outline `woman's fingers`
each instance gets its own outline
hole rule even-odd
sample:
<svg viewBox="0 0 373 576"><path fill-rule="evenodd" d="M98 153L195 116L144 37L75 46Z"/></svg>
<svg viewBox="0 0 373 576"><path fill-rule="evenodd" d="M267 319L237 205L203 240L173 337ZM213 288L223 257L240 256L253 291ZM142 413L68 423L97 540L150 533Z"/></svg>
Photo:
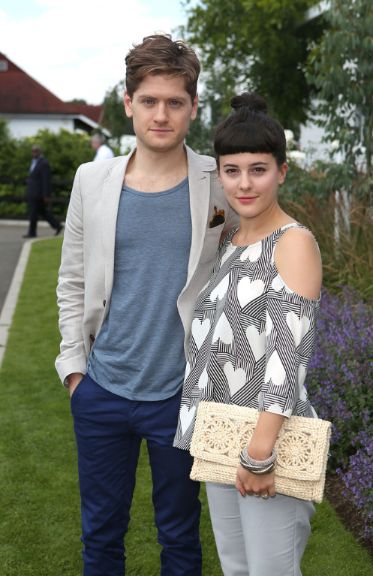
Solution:
<svg viewBox="0 0 373 576"><path fill-rule="evenodd" d="M240 493L242 497L246 496L246 491L241 481L237 475L236 480L236 488Z"/></svg>
<svg viewBox="0 0 373 576"><path fill-rule="evenodd" d="M276 494L274 479L274 473L267 474L262 476L252 474L241 467L239 467L237 472L236 487L242 495L252 495L266 499Z"/></svg>

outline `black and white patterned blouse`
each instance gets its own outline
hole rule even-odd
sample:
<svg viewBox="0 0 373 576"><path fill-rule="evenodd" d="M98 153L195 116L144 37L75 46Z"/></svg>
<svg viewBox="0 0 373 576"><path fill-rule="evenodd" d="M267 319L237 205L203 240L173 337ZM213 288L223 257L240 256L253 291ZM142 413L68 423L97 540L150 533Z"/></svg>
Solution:
<svg viewBox="0 0 373 576"><path fill-rule="evenodd" d="M315 413L308 399L304 384L308 364L313 350L316 317L319 306L319 300L308 299L292 291L282 279L276 267L274 256L276 243L287 229L302 226L296 222L282 227L262 240L248 246L235 246L230 242L236 231L232 230L220 248L217 261L210 280L200 293L197 300L192 325L178 425L174 443L176 447L189 449L198 402L204 400L247 406L289 417L293 414L312 417Z"/></svg>

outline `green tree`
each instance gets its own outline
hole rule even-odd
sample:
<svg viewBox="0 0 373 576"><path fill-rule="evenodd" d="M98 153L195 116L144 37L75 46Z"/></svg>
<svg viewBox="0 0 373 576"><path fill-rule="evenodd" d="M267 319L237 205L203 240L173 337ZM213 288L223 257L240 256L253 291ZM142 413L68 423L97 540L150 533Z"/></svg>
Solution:
<svg viewBox="0 0 373 576"><path fill-rule="evenodd" d="M15 154L16 146L16 142L11 138L6 121L0 118L0 185L10 179L15 177L11 169L11 161Z"/></svg>
<svg viewBox="0 0 373 576"><path fill-rule="evenodd" d="M291 128L297 135L300 124L306 119L312 89L305 79L305 64L313 43L319 39L324 26L322 18L318 18L308 21L306 13L309 7L317 3L313 0L211 0L185 0L184 4L188 18L186 26L181 30L184 37L201 51L201 57L205 70L206 91L219 105L214 108L220 118L227 112L230 97L238 90L255 90L266 98L271 110L286 128Z"/></svg>
<svg viewBox="0 0 373 576"><path fill-rule="evenodd" d="M213 153L212 146L212 136L209 124L203 116L200 111L197 117L190 125L188 133L186 137L186 141L187 145L191 147L195 151L200 154L207 154L211 155Z"/></svg>
<svg viewBox="0 0 373 576"><path fill-rule="evenodd" d="M5 120L1 119L0 120L0 145L2 145L10 139L10 136L7 124Z"/></svg>
<svg viewBox="0 0 373 576"><path fill-rule="evenodd" d="M371 0L331 0L329 9L325 16L329 29L313 52L311 59L309 79L318 88L318 98L315 110L317 121L325 130L325 141L337 141L337 150L342 153L345 165L349 166L350 178L345 180L345 187L358 192L360 196L370 197L371 205L373 201L373 107L372 103L373 87L373 5Z"/></svg>
<svg viewBox="0 0 373 576"><path fill-rule="evenodd" d="M120 140L123 135L134 135L132 123L132 120L127 118L125 114L123 101L124 87L124 81L122 81L106 92L103 106L104 106L102 125L109 130L113 138L117 140L118 147L120 144Z"/></svg>
<svg viewBox="0 0 373 576"><path fill-rule="evenodd" d="M78 166L93 159L94 153L90 145L90 137L86 134L76 132L72 132L62 129L57 134L48 130L40 130L35 137L22 139L19 143L20 148L27 150L29 156L32 143L37 142L41 147L43 153L50 163L53 179L57 183L66 183L69 188Z"/></svg>
<svg viewBox="0 0 373 576"><path fill-rule="evenodd" d="M186 139L187 143L198 152L202 154L213 154L213 138L215 129L222 117L223 113L228 113L229 109L229 99L226 98L223 91L224 86L221 82L220 76L212 67L207 74L202 74L201 84L206 88L200 91L199 98L199 102L197 119L191 123L190 129Z"/></svg>
<svg viewBox="0 0 373 576"><path fill-rule="evenodd" d="M71 104L86 105L88 104L86 100L84 99L79 98L75 98L69 101L66 103Z"/></svg>

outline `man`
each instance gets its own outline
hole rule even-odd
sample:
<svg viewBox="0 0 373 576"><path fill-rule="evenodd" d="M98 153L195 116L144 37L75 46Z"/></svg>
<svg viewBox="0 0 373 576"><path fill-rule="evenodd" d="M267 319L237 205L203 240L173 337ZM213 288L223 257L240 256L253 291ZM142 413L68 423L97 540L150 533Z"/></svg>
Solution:
<svg viewBox="0 0 373 576"><path fill-rule="evenodd" d="M62 231L62 225L54 216L48 207L51 194L51 173L49 164L47 160L42 154L41 148L37 145L33 145L31 150L32 156L32 160L27 181L26 198L27 198L29 214L29 231L23 238L33 238L37 236L37 224L39 216L43 217L55 231L56 236Z"/></svg>
<svg viewBox="0 0 373 576"><path fill-rule="evenodd" d="M123 538L127 530L140 444L146 438L152 474L155 517L161 551L161 575L166 576L199 576L201 572L201 552L198 532L200 511L199 485L190 480L191 456L187 453L172 447L177 422L181 388L185 369L184 342L188 337L195 298L211 273L221 233L235 220L218 182L215 160L198 155L183 145L190 123L197 115L196 87L200 68L196 55L188 46L165 35L147 37L127 54L124 105L127 116L132 118L137 142L135 150L128 156L101 163L81 165L76 176L67 217L58 288L58 301L60 309L61 351L56 363L60 377L69 389L77 443L82 511L84 576L122 576L124 568ZM217 209L226 218L214 220Z"/></svg>
<svg viewBox="0 0 373 576"><path fill-rule="evenodd" d="M114 154L110 147L106 143L106 139L104 135L99 133L95 133L91 139L91 146L96 152L94 159L94 161L99 161L113 158Z"/></svg>

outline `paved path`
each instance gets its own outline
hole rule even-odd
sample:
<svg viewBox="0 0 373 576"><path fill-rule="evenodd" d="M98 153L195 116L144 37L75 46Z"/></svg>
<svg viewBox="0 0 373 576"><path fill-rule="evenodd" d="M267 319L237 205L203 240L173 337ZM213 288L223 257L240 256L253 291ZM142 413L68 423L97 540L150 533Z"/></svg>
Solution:
<svg viewBox="0 0 373 576"><path fill-rule="evenodd" d="M0 221L0 367L3 359L8 336L8 331L10 327L19 292L27 262L32 241L23 238L23 235L27 232L28 222ZM40 238L53 236L54 232L46 223L42 222L38 224L38 236Z"/></svg>
<svg viewBox="0 0 373 576"><path fill-rule="evenodd" d="M0 311L2 310L21 251L22 247L26 240L22 236L27 233L27 222L23 222L15 223L7 221L0 221ZM39 237L46 237L51 236L55 233L49 226L47 227L39 223L38 230Z"/></svg>

